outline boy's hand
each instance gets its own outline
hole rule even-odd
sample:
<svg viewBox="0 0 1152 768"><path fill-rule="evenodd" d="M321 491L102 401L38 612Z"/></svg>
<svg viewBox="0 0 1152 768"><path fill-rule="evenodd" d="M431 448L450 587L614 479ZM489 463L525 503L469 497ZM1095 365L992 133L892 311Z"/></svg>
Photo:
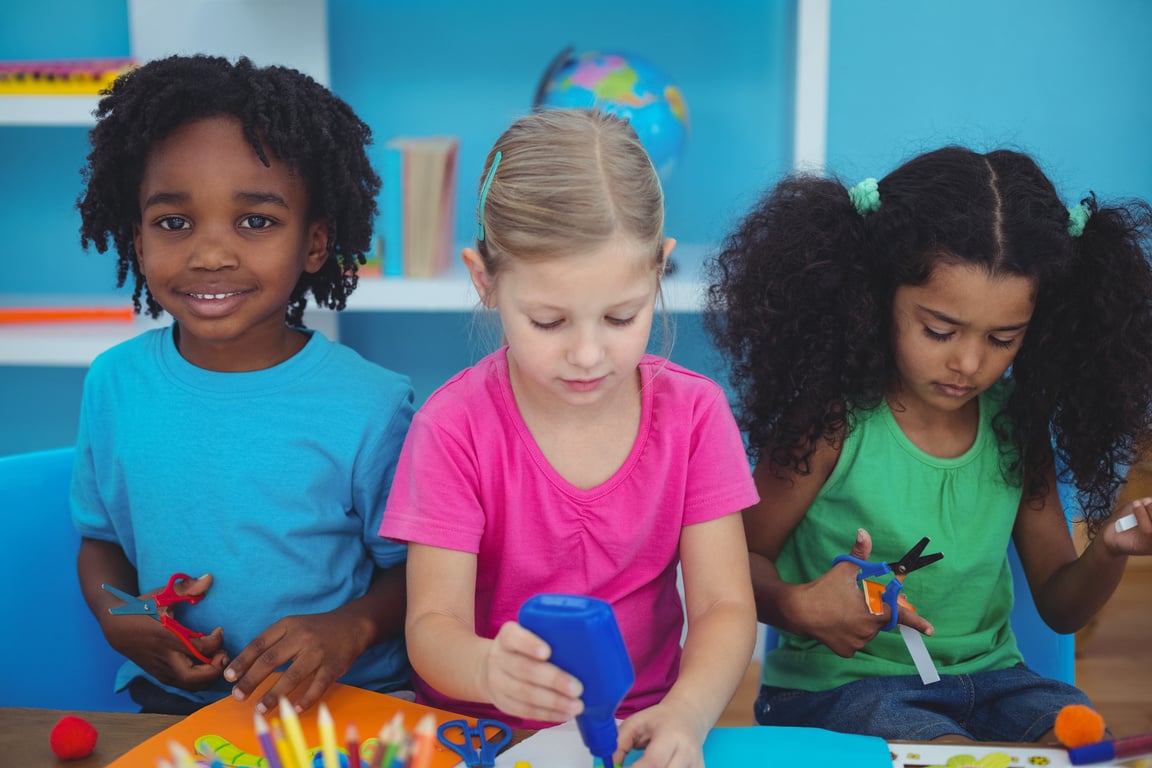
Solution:
<svg viewBox="0 0 1152 768"><path fill-rule="evenodd" d="M243 701L273 672L282 666L287 665L279 679L266 691L255 707L262 712L275 711L281 696L285 696L298 712L304 711L320 700L331 684L344 675L368 645L355 623L335 612L318 614L289 616L275 622L249 643L224 670L224 679L234 683L233 696Z"/></svg>
<svg viewBox="0 0 1152 768"><path fill-rule="evenodd" d="M584 688L577 679L547 661L551 653L549 646L539 637L515 622L506 622L491 643L480 672L482 676L480 683L493 705L507 714L527 719L551 722L563 722L583 711L582 693Z"/></svg>
<svg viewBox="0 0 1152 768"><path fill-rule="evenodd" d="M190 642L211 661L205 664L190 655L179 638L152 617L117 615L102 619L101 624L110 646L137 664L161 683L189 691L209 689L220 677L227 662L227 656L223 648L223 630L219 626L209 634L199 638L190 638ZM211 574L177 583L174 588L181 595L198 595L207 593L212 583ZM176 618L171 606L160 608L166 614ZM152 596L163 590L158 588L145 593L140 597Z"/></svg>

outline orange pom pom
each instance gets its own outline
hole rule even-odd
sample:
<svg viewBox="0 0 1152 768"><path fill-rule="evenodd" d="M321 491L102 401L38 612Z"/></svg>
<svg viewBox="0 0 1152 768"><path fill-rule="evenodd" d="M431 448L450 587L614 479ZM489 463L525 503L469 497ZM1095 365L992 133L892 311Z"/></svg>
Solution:
<svg viewBox="0 0 1152 768"><path fill-rule="evenodd" d="M1057 739L1067 748L1075 748L1099 742L1104 738L1105 726L1102 716L1090 707L1078 704L1072 704L1063 707L1056 717L1054 729Z"/></svg>
<svg viewBox="0 0 1152 768"><path fill-rule="evenodd" d="M93 752L98 736L96 729L86 719L69 715L63 717L53 728L50 735L50 746L55 755L63 760L75 760L85 758Z"/></svg>

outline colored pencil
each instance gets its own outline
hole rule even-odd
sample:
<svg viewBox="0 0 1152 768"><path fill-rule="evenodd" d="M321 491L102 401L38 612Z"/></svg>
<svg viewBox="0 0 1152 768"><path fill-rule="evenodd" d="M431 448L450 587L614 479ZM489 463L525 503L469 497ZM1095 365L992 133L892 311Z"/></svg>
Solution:
<svg viewBox="0 0 1152 768"><path fill-rule="evenodd" d="M396 753L403 742L404 734L401 714L397 713L386 725L382 733L381 745L382 750L377 752L376 761L373 768L390 768Z"/></svg>
<svg viewBox="0 0 1152 768"><path fill-rule="evenodd" d="M415 728L410 763L411 768L429 768L434 755L436 738L436 719L431 713L427 713L420 720Z"/></svg>
<svg viewBox="0 0 1152 768"><path fill-rule="evenodd" d="M321 749L323 768L340 768L334 721L326 704L322 701L318 707L318 725L321 741Z"/></svg>
<svg viewBox="0 0 1152 768"><path fill-rule="evenodd" d="M312 763L309 758L309 754L298 715L295 710L285 697L281 697L279 705L281 721L283 725L295 764L300 768L311 768Z"/></svg>
<svg viewBox="0 0 1152 768"><path fill-rule="evenodd" d="M355 724L350 722L346 728L345 742L348 753L348 768L361 768L361 758L360 753L361 747L359 733Z"/></svg>
<svg viewBox="0 0 1152 768"><path fill-rule="evenodd" d="M266 718L257 710L254 714L254 728L263 756L267 762L268 768L283 768L275 743Z"/></svg>
<svg viewBox="0 0 1152 768"><path fill-rule="evenodd" d="M292 747L288 741L287 737L279 720L273 720L270 725L273 737L273 740L282 768L302 768L296 764Z"/></svg>
<svg viewBox="0 0 1152 768"><path fill-rule="evenodd" d="M173 757L173 765L177 768L195 768L195 761L189 751L183 745L176 741L169 741L169 750Z"/></svg>

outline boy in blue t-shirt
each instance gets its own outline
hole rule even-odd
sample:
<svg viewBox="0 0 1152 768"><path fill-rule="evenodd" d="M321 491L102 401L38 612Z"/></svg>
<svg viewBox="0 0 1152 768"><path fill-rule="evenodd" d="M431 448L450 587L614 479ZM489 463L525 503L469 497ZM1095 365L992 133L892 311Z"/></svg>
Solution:
<svg viewBox="0 0 1152 768"><path fill-rule="evenodd" d="M341 310L356 283L357 263L369 246L379 180L365 154L371 131L341 99L296 70L202 56L176 56L148 63L118 79L99 104L80 207L82 244L117 250L119 285L132 275L136 310L173 315L171 327L147 332L98 356L86 378L73 489L73 522L83 538L77 564L83 593L111 646L128 658L116 680L148 712L186 713L229 694L244 700L277 668L285 672L255 703L266 711L284 694L298 710L312 706L336 680L385 692L407 687L409 670L403 644L405 548L376 536L414 401L408 380L301 326L308 292L320 306ZM157 593L176 572L193 576L176 584L180 594L201 595L199 602L161 610L202 636L190 638L191 647L150 617L109 614L123 602L101 584L135 595Z"/></svg>

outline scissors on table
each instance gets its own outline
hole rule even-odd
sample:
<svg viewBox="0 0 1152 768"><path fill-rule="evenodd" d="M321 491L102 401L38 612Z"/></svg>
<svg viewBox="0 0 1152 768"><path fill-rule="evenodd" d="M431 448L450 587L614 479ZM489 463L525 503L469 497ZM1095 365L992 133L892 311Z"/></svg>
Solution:
<svg viewBox="0 0 1152 768"><path fill-rule="evenodd" d="M883 629L886 631L894 629L898 620L898 608L902 605L914 610L901 593L904 578L911 572L926 566L943 558L943 554L939 552L926 555L921 554L931 539L924 537L897 561L873 563L848 555L841 555L834 558L833 565L843 561L852 562L860 568L856 581L864 587L869 609L875 614L882 614L882 604L886 603L891 611L890 621ZM894 577L885 585L869 580L868 577L876 577L891 573Z"/></svg>
<svg viewBox="0 0 1152 768"><path fill-rule="evenodd" d="M160 608L179 603L197 604L204 595L180 595L176 593L175 586L178 582L191 579L188 575L183 573L176 573L171 576L166 587L158 593L147 598L134 596L107 584L101 584L102 588L123 600L126 604L110 608L109 613L116 615L148 615L178 637L194 657L205 663L212 661L198 651L191 642L192 638L204 637L204 633L192 630L179 623L171 616L161 613Z"/></svg>
<svg viewBox="0 0 1152 768"><path fill-rule="evenodd" d="M437 731L438 738L441 743L459 755L468 768L494 766L496 755L511 739L511 729L505 723L492 719L479 719L474 727L462 718L441 723ZM489 729L495 729L495 733L489 736Z"/></svg>

